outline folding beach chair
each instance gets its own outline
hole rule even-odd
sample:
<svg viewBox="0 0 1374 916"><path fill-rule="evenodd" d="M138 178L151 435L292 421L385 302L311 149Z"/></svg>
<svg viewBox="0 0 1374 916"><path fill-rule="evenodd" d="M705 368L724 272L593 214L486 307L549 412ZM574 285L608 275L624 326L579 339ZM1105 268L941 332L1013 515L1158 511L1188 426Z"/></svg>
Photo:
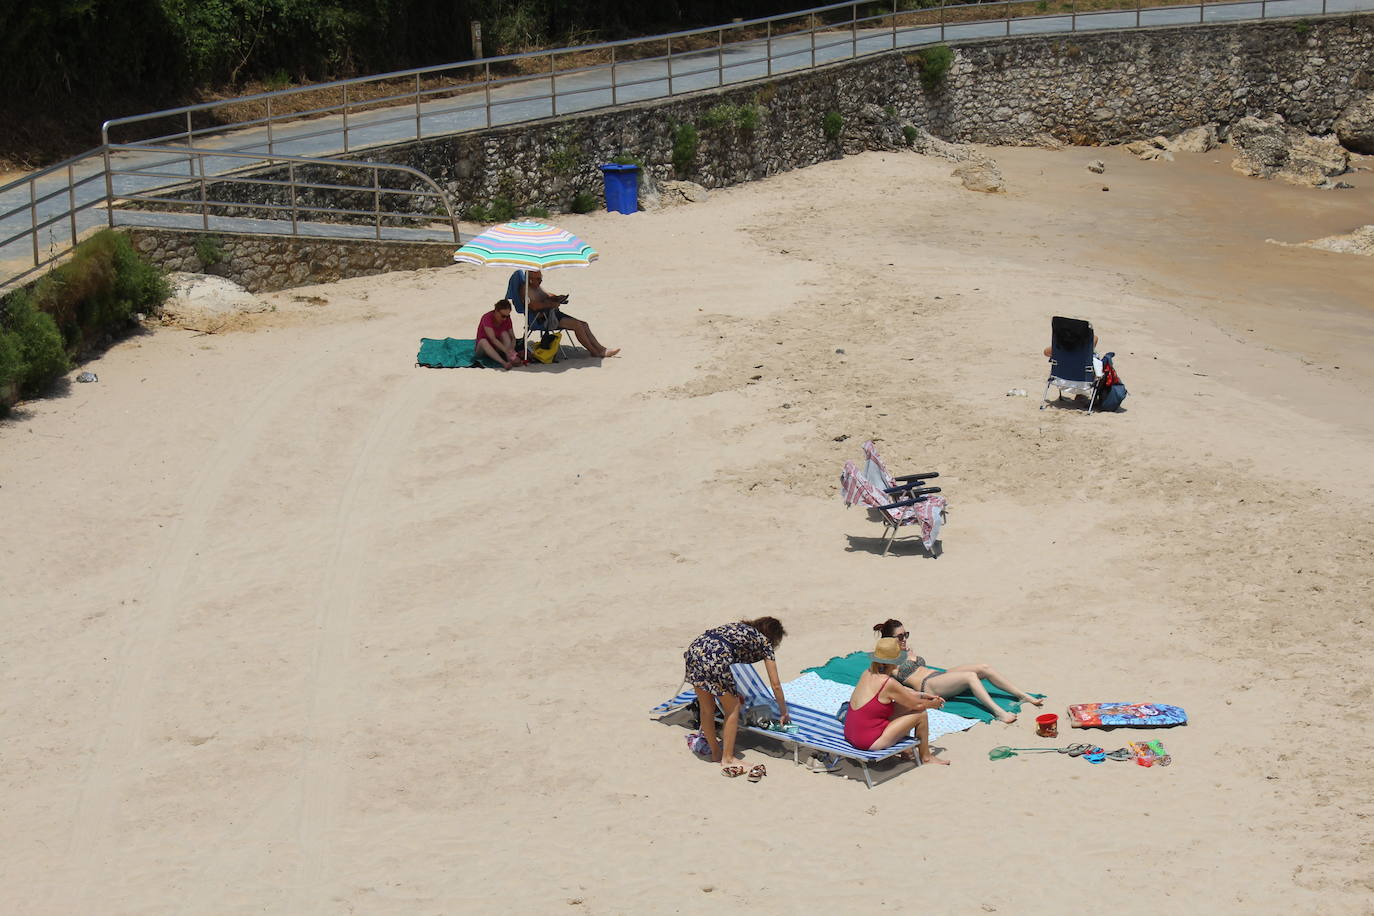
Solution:
<svg viewBox="0 0 1374 916"><path fill-rule="evenodd" d="M916 746L918 741L912 736L880 751L865 751L854 747L844 737L843 722L834 715L788 702L791 722L799 728L794 732L781 732L740 722L740 730L772 739L793 750L794 763L801 764L800 752L802 748L818 751L857 762L861 768L866 785L870 789L874 787L868 764L886 760ZM765 706L775 719L780 713L770 689L752 665L738 664L730 667L744 700L745 711ZM690 688L651 710L651 715L661 719L687 707L696 699L696 692Z"/></svg>
<svg viewBox="0 0 1374 916"><path fill-rule="evenodd" d="M1052 318L1052 341L1050 362L1051 370L1042 398L1041 410L1049 403L1048 394L1051 387L1057 387L1061 393L1067 391L1089 396L1088 414L1092 412L1096 402L1098 387L1098 376L1094 361L1094 334L1091 324L1084 320L1057 316Z"/></svg>
<svg viewBox="0 0 1374 916"><path fill-rule="evenodd" d="M917 523L921 526L921 538L926 551L932 551L945 517L946 500L938 495L940 487L922 487L911 485L895 487L892 491L901 498L894 501L889 493L880 490L848 460L841 472L841 494L846 506L861 505L877 512L884 525L882 556L886 555L900 528Z"/></svg>
<svg viewBox="0 0 1374 916"><path fill-rule="evenodd" d="M539 334L542 342L546 336L561 335L559 328L550 324L556 310L546 310L534 311L528 309L525 301L526 287L526 271L517 269L509 276L506 297L513 304L514 310L524 318L524 328L520 341L523 356L528 361L530 357L530 339L532 335Z"/></svg>
<svg viewBox="0 0 1374 916"><path fill-rule="evenodd" d="M940 476L938 472L931 472L893 477L887 468L880 455L874 442L869 439L862 447L866 460L864 475L876 488L889 495L896 496L912 491L921 486L920 481L936 478Z"/></svg>

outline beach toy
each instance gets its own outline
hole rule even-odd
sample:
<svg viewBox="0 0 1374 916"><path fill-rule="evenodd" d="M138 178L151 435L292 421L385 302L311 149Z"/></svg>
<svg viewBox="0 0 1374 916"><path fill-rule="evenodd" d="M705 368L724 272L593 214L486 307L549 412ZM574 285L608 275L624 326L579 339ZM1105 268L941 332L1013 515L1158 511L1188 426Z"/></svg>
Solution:
<svg viewBox="0 0 1374 916"><path fill-rule="evenodd" d="M1040 715L1036 717L1036 735L1043 737L1055 738L1058 734L1058 716L1052 713Z"/></svg>

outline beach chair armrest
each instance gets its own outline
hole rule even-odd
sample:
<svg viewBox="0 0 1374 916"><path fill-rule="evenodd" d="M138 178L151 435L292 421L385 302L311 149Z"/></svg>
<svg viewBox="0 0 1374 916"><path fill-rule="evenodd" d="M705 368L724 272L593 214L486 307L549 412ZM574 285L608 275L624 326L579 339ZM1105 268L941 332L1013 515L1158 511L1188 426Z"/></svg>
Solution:
<svg viewBox="0 0 1374 916"><path fill-rule="evenodd" d="M923 502L929 498L926 494L912 498L900 501L891 504L875 507L883 511L906 507Z"/></svg>
<svg viewBox="0 0 1374 916"><path fill-rule="evenodd" d="M891 479L896 481L914 481L930 479L940 476L938 472L930 472L926 473L898 476Z"/></svg>

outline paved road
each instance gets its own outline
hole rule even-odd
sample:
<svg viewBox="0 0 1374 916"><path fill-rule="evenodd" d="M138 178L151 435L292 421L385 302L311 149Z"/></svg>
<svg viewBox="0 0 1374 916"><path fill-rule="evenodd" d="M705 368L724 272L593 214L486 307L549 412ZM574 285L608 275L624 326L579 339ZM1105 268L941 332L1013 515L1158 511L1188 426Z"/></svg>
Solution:
<svg viewBox="0 0 1374 916"><path fill-rule="evenodd" d="M728 85L889 50L992 37L1111 30L1374 10L1374 0L1248 0L1240 2L1068 14L912 28L894 34L891 30L837 30L740 43L726 48L673 56L672 60L619 63L557 76L518 78L446 99L348 114L346 132L343 115L272 125L270 151L280 154L323 157L427 137L516 123ZM63 250L70 245L72 203L77 207L77 234L105 223L104 198L103 163L97 155L75 164L72 173L81 186L69 191L67 170L0 190L0 214L23 208L0 219L0 282L32 264L34 242L31 234L5 242L37 221L60 220L38 232L39 253ZM124 152L114 155L113 191L116 196L143 193L192 173L186 157ZM196 138L197 148L268 153L270 132L264 126ZM242 159L209 157L205 161L206 174L219 174L246 165ZM212 216L211 227L233 232L235 223ZM150 214L121 214L120 221L149 222Z"/></svg>

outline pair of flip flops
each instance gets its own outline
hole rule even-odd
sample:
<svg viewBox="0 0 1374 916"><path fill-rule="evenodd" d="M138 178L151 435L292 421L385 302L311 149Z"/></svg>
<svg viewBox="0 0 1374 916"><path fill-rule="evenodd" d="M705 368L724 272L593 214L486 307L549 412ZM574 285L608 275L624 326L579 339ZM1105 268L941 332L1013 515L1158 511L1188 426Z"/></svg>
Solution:
<svg viewBox="0 0 1374 916"><path fill-rule="evenodd" d="M755 783L760 781L768 773L764 764L757 764L747 770L745 767L738 765L733 765L722 768L721 772L724 777L735 778L743 775L747 775L748 780Z"/></svg>

